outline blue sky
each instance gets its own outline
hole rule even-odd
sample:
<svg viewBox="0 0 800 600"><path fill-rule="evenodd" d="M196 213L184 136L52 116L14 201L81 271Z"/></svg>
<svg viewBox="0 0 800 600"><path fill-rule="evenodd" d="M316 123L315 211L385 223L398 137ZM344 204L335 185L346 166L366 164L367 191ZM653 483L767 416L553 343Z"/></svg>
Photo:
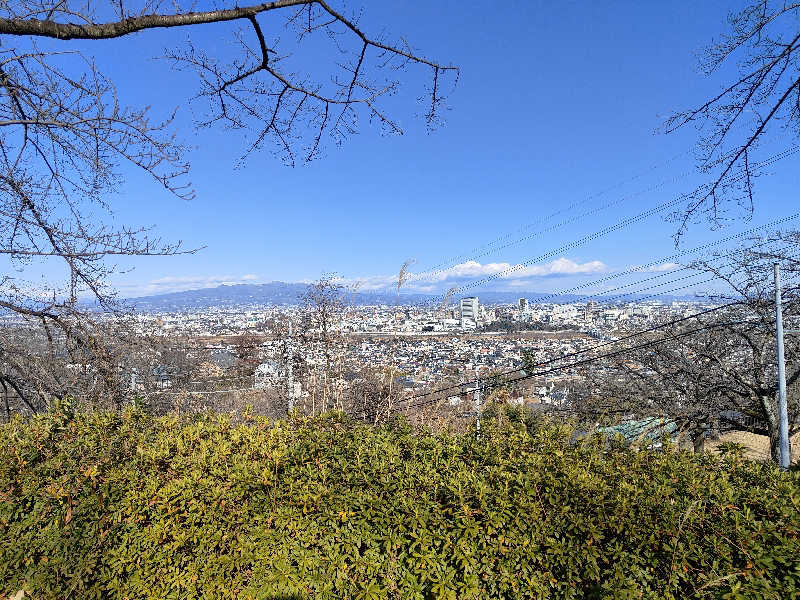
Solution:
<svg viewBox="0 0 800 600"><path fill-rule="evenodd" d="M693 170L691 130L667 136L656 131L669 111L695 105L720 88L726 73L710 79L699 74L694 53L726 29L726 14L736 3L710 1L698 2L453 2L378 2L365 5L361 24L369 32L385 31L389 40L403 35L424 55L460 66L462 78L449 99L446 126L428 135L415 99L422 95L427 71L410 69L401 94L391 100L406 134L388 137L367 123L340 147L328 142L321 158L307 165L287 167L266 150L237 164L246 143L240 133L214 129L193 132L191 122L203 105L187 106L187 99L198 89L192 73L171 71L169 63L147 59L187 37L210 52L230 53L230 25L146 32L127 39L86 46L117 85L122 102L151 104L157 116L178 107L177 124L184 139L193 146L191 179L198 196L189 202L170 197L142 174L125 170L126 184L112 200L115 223L154 225L159 236L206 248L192 256L138 259L122 265L134 269L112 281L125 297L228 283L312 280L329 271L349 281L363 278L366 289L390 285L403 261L416 258L407 290L437 291L499 272L500 276L478 289L554 291L672 254L675 226L659 214L586 244L551 253L577 239L677 197L703 181ZM734 218L727 229L712 231L705 221L692 226L682 243L684 249L797 211L798 159L795 155L777 163L759 183L756 210L750 223ZM796 142L777 129L760 151L766 157ZM514 265L544 255L548 258L504 276ZM264 18L265 30L278 20ZM425 276L431 268L450 269Z"/></svg>

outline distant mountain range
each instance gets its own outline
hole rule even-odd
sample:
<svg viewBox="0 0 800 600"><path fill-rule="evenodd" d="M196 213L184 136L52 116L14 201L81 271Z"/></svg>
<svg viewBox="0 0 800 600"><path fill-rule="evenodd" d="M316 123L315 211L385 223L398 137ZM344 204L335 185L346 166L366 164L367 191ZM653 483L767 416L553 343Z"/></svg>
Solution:
<svg viewBox="0 0 800 600"><path fill-rule="evenodd" d="M309 285L300 283L271 282L263 284L248 284L222 285L215 287L177 292L127 299L126 302L141 311L172 311L218 307L233 307L251 305L287 306L302 304L301 296L307 292ZM380 293L360 292L355 294L348 294L346 300L350 303L362 305L396 304L398 295L390 293ZM433 302L438 296L420 294L402 294L400 304L423 304Z"/></svg>
<svg viewBox="0 0 800 600"><path fill-rule="evenodd" d="M286 306L300 305L301 297L308 289L307 284L297 283L271 282L262 284L244 284L228 285L127 299L128 304L143 312L167 312L203 309L216 307L229 308L251 305ZM360 292L347 296L347 302L357 305L435 305L442 301L441 294L402 293L399 297L394 293L386 292ZM550 298L549 294L526 292L506 292L488 291L472 293L483 303L516 303L518 299L524 297L534 302L543 298ZM552 300L560 302L576 302L584 300L584 296L564 295ZM665 301L693 299L691 296L665 296L658 298ZM603 302L603 297L592 297L596 301ZM468 295L463 293L453 299Z"/></svg>

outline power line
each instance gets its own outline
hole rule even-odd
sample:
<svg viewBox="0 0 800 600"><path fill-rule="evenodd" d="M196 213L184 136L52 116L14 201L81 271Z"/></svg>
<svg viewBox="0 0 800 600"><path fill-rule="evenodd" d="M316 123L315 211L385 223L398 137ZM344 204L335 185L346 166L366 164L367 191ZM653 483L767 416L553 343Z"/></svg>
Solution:
<svg viewBox="0 0 800 600"><path fill-rule="evenodd" d="M796 219L800 216L800 212L729 236L669 255L639 266L632 267L628 269L557 291L533 300L533 303L542 303L554 298L621 277L653 268L678 259L684 256L695 254L727 242L746 237L764 229L768 229ZM768 242L764 242L754 245L758 247ZM669 273L680 269L675 269Z"/></svg>
<svg viewBox="0 0 800 600"><path fill-rule="evenodd" d="M691 274L658 284L649 286L641 290L637 290L609 297L608 299L620 298L637 294L641 292L686 280L703 274L704 271L697 267L688 266L681 269L677 269L666 274L670 274L689 269L697 271ZM648 297L666 295L678 290L718 280L720 277L716 275L702 281L690 283L683 286L648 296L637 300L642 300ZM729 262L716 265L713 268L718 271L730 267L736 267L741 265L738 261L734 260ZM800 254L782 254L784 260L794 260L800 257ZM785 253L790 249L790 245L779 249ZM709 264L715 260L721 260L728 257L717 257L716 259L712 259ZM655 278L648 278L651 280Z"/></svg>
<svg viewBox="0 0 800 600"><path fill-rule="evenodd" d="M651 285L641 289L611 296L604 296L608 292L599 293L589 296L582 297L582 301L592 297L602 296L605 301L608 301L638 294L647 291L693 278L702 275L703 271L691 266L687 266L663 274L616 288L617 289L622 289L631 285L637 285L646 281L652 280L665 275L669 275L679 271L694 269L696 272L677 278L660 283ZM652 297L668 295L674 292L698 285L711 282L719 279L716 275L702 281L694 282L664 291L653 294L637 299L639 301ZM720 269L738 265L736 261L730 262L718 265L714 268ZM786 255L788 259L800 258L800 254Z"/></svg>
<svg viewBox="0 0 800 600"><path fill-rule="evenodd" d="M476 253L492 248L490 252L497 252L498 248L491 247L510 238L517 233L524 232L537 225L545 223L562 214L567 213L574 209L623 186L628 183L635 181L662 167L667 165L684 156L690 154L691 150L685 150L664 161L657 163L651 167L602 190L575 202L544 217L518 228L512 232L498 237L486 243L460 255L454 256L414 275L413 279L421 278L422 274L430 276L446 270L441 268L455 263L466 258L472 260L484 255L475 256ZM648 188L631 193L617 201L606 204L602 209L660 188L669 183L673 183L695 172L696 168L669 179L665 180ZM504 248L529 238L525 237L502 247ZM584 215L592 214L598 211L593 211Z"/></svg>
<svg viewBox="0 0 800 600"><path fill-rule="evenodd" d="M517 234L528 230L537 225L546 223L556 216L568 212L577 207L602 194L595 195L555 212L544 218L522 227L509 234L499 237L483 246L477 247L467 253L453 257L426 270L413 275L411 280L422 280L429 279L445 271L458 261L465 260L474 260L494 253L519 243L579 221L584 218L645 194L655 191L670 183L674 183L692 174L695 170L691 170L649 187L627 195L560 222L517 239L498 247L495 245L507 240Z"/></svg>
<svg viewBox="0 0 800 600"><path fill-rule="evenodd" d="M571 368L584 365L652 346L663 342L681 338L705 330L736 324L739 322L727 322L723 323L714 323L654 340L635 346L625 348L598 356L584 359L533 373L529 373L503 382L511 384L516 382L541 376ZM443 400L439 399L428 400L402 407L408 409L423 406ZM554 362L595 349L595 347L586 350L566 355L557 359L540 363L536 366ZM422 397L464 385L460 384L459 386L453 386L415 397ZM623 338L612 343L616 343L630 338ZM477 380L473 380L465 383L473 383ZM636 335L647 332L647 330ZM484 389L491 387L487 385ZM727 307L731 305L723 305Z"/></svg>
<svg viewBox="0 0 800 600"><path fill-rule="evenodd" d="M541 376L554 372L602 360L659 344L663 342L685 337L701 331L738 324L738 321L731 322L713 323L696 328L646 342L642 344L621 349L595 357L585 359L568 364L537 372L528 374L509 380L508 383L513 383L523 380Z"/></svg>
<svg viewBox="0 0 800 600"><path fill-rule="evenodd" d="M685 256L689 256L725 243L752 235L761 230L772 228L796 219L800 216L800 212L725 237L662 257L645 264L636 266L589 281L556 291L530 301L534 304L544 303L561 296L608 281L657 267ZM601 293L592 294L592 296L599 296L603 293L624 287L620 286ZM759 247L771 241L762 241L753 247ZM688 268L683 266L681 269L674 269L665 273L670 273Z"/></svg>
<svg viewBox="0 0 800 600"><path fill-rule="evenodd" d="M714 313L738 304L734 302L707 309L694 314L669 321L665 323L654 326L617 339L597 344L591 347L576 351L554 358L529 365L527 367L537 367L558 362L562 360L587 353L610 345L617 344L642 335L655 331L708 314ZM413 400L417 398L421 398L458 388L459 388L470 381L411 396L406 401ZM509 375L520 371L524 371L526 367L517 368L495 374L498 375Z"/></svg>
<svg viewBox="0 0 800 600"><path fill-rule="evenodd" d="M800 217L800 212L794 214L721 238L717 240L679 251L644 264L636 266L589 281L556 291L530 301L534 304L544 303L559 296L568 294L608 281L657 267L685 256L689 256L712 248L716 246L752 235L760 231L778 226L796 219ZM753 247L759 247L769 242L764 240ZM667 272L673 272L682 269L675 269Z"/></svg>
<svg viewBox="0 0 800 600"><path fill-rule="evenodd" d="M704 184L691 193L683 194L674 199L660 204L652 208L622 220L612 225L580 238L553 250L544 253L536 257L519 263L504 270L473 281L456 288L455 292L461 292L501 277L504 277L523 268L556 256L568 250L574 249L587 243L646 219L676 205L692 196L696 192L710 187L710 184ZM798 152L800 146L794 146L752 166L753 169L762 168ZM747 173L740 173L728 179L730 184L746 177Z"/></svg>
<svg viewBox="0 0 800 600"><path fill-rule="evenodd" d="M710 313L739 304L737 301L709 309L637 332L624 337L602 343L595 346L527 366L542 366L586 353L610 345L616 344L641 335ZM694 282L673 288L665 292L661 292L638 299L645 300L652 297L668 294L690 287L714 281L719 278L714 276L699 282ZM676 279L617 296L637 294L652 289L702 275L702 271ZM464 383L419 395L412 396L409 400L460 387ZM523 371L526 367L518 368L498 373L495 375L505 375ZM735 261L719 266L722 267L736 265ZM791 258L800 257L800 253L786 257Z"/></svg>
<svg viewBox="0 0 800 600"><path fill-rule="evenodd" d="M702 272L695 272L679 278L648 286L642 289L611 296L606 300L618 300L623 298L640 294L644 292L659 288L668 285L683 281L702 275ZM712 282L718 279L716 276L701 281L691 282L672 288L668 290L664 290L636 298L640 302L651 298L667 296L675 292L706 283Z"/></svg>

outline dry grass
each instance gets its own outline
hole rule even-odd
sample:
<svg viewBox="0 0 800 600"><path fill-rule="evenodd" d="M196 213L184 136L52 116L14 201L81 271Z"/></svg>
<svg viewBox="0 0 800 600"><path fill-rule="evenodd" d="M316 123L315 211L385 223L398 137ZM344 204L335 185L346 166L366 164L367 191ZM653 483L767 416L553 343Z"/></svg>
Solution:
<svg viewBox="0 0 800 600"><path fill-rule="evenodd" d="M716 451L720 444L727 442L732 442L743 445L746 449L745 456L754 460L769 460L770 456L769 447L769 437L747 432L731 432L722 435L718 441L712 441L708 442L707 447L709 451ZM791 463L797 463L800 459L800 432L791 438Z"/></svg>

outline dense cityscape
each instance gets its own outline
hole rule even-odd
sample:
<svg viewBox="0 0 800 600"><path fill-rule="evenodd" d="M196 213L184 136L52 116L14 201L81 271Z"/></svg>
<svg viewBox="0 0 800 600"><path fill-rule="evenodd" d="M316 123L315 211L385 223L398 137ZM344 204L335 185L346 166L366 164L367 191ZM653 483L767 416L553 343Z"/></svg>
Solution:
<svg viewBox="0 0 800 600"><path fill-rule="evenodd" d="M466 297L450 308L408 305L344 306L330 325L329 334L337 339L334 352L337 376L350 380L366 366L377 370L393 368L397 374L398 384L409 394L432 389L446 381L465 381L522 369L524 354L537 363L547 363L588 351L599 344L615 341L625 332L688 316L714 305L710 300L650 301L606 304L594 301L569 303L533 303L521 297L516 304L484 304L476 297ZM304 364L296 372L308 372L324 362L324 348L312 342L320 330L302 325L308 309L302 306L246 306L137 314L140 331L157 333L169 348L170 340L186 345L187 353L209 364L198 372L218 378L234 370L239 376L234 389L286 389L285 355L287 342ZM563 402L567 390L578 378L576 370L567 368L555 373L526 380L515 388L515 403L544 403ZM181 377L180 369L170 364L155 365L151 374L160 388L173 387ZM309 381L304 381L302 388L292 393L307 397ZM251 366L242 374L240 360L245 357Z"/></svg>

